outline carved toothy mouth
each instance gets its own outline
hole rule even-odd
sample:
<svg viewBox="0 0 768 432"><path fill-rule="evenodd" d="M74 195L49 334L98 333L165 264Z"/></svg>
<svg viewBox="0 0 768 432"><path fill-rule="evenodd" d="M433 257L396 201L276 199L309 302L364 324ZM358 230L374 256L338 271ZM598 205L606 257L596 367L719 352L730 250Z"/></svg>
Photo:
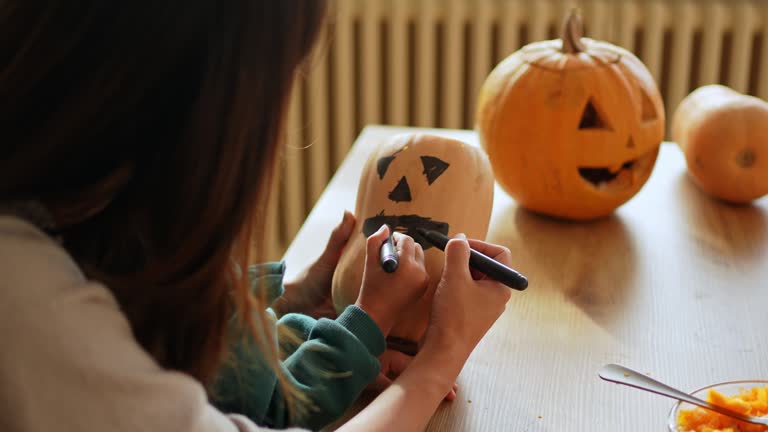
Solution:
<svg viewBox="0 0 768 432"><path fill-rule="evenodd" d="M607 183L615 179L620 174L622 170L631 170L636 160L631 160L623 163L615 172L608 168L579 168L579 173L581 177L599 188L601 184Z"/></svg>
<svg viewBox="0 0 768 432"><path fill-rule="evenodd" d="M375 216L367 219L363 222L363 233L366 237L376 232L382 225L386 224L396 231L407 235L413 238L425 250L431 248L432 244L415 231L419 228L436 231L448 236L449 228L448 223L440 221L435 221L430 218L417 215L384 215L383 212Z"/></svg>
<svg viewBox="0 0 768 432"><path fill-rule="evenodd" d="M636 159L628 160L611 167L579 167L578 170L580 177L597 190L601 191L614 192L631 188L635 184L640 181L649 173L653 166L657 152L655 148L653 151Z"/></svg>

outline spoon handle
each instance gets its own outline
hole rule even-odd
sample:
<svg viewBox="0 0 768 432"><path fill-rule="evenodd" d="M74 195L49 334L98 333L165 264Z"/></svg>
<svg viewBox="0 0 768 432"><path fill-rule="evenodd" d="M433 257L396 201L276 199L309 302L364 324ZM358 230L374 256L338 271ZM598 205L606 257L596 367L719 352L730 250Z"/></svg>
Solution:
<svg viewBox="0 0 768 432"><path fill-rule="evenodd" d="M705 408L736 419L751 423L760 424L765 424L760 419L744 415L713 404L690 395L651 378L646 375L620 365L612 364L608 364L601 369L598 374L604 380L633 387L682 401Z"/></svg>

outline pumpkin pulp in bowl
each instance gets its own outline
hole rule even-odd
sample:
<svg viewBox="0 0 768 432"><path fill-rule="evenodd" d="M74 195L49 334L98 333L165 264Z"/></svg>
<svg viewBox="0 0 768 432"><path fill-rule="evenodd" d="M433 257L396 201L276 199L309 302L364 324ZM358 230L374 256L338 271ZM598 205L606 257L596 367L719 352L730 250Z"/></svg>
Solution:
<svg viewBox="0 0 768 432"><path fill-rule="evenodd" d="M696 397L747 415L760 416L768 414L768 380L758 380L754 381L734 381L715 384L697 390L689 394ZM757 425L744 422L683 402L678 402L673 406L668 419L668 428L670 432L768 432L768 426Z"/></svg>

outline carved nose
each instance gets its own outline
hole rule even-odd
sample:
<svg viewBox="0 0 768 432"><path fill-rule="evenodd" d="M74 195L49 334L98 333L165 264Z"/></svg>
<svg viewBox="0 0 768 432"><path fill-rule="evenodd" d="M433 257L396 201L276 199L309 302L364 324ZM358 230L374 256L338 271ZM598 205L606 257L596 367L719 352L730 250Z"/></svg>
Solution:
<svg viewBox="0 0 768 432"><path fill-rule="evenodd" d="M410 201L412 200L410 189L407 180L404 175L399 181L393 190L388 195L389 199L395 202L399 202Z"/></svg>
<svg viewBox="0 0 768 432"><path fill-rule="evenodd" d="M635 144L633 140L632 136L630 136L626 144L627 148L631 149L635 148Z"/></svg>

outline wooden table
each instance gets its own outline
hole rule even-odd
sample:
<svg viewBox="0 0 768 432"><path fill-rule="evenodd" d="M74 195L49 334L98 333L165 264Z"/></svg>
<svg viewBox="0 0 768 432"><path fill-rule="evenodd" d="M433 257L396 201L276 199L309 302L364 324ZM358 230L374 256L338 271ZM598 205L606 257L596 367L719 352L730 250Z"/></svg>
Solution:
<svg viewBox="0 0 768 432"><path fill-rule="evenodd" d="M684 159L677 147L665 142L652 175L642 190L610 218L590 223L567 223L544 218L522 209L497 186L488 240L511 248L515 267L530 279L530 287L522 293L514 293L506 311L475 350L459 377L459 399L441 405L428 427L432 431L663 432L673 400L600 380L596 372L606 363L618 363L643 372L682 389L691 390L716 382L745 379L768 379L768 200L762 199L751 206L735 207L718 202L701 193L686 176ZM297 272L318 256L344 208L353 210L362 165L373 148L394 134L417 129L374 126L364 129L285 255L289 274ZM456 138L477 145L474 131L420 130Z"/></svg>

